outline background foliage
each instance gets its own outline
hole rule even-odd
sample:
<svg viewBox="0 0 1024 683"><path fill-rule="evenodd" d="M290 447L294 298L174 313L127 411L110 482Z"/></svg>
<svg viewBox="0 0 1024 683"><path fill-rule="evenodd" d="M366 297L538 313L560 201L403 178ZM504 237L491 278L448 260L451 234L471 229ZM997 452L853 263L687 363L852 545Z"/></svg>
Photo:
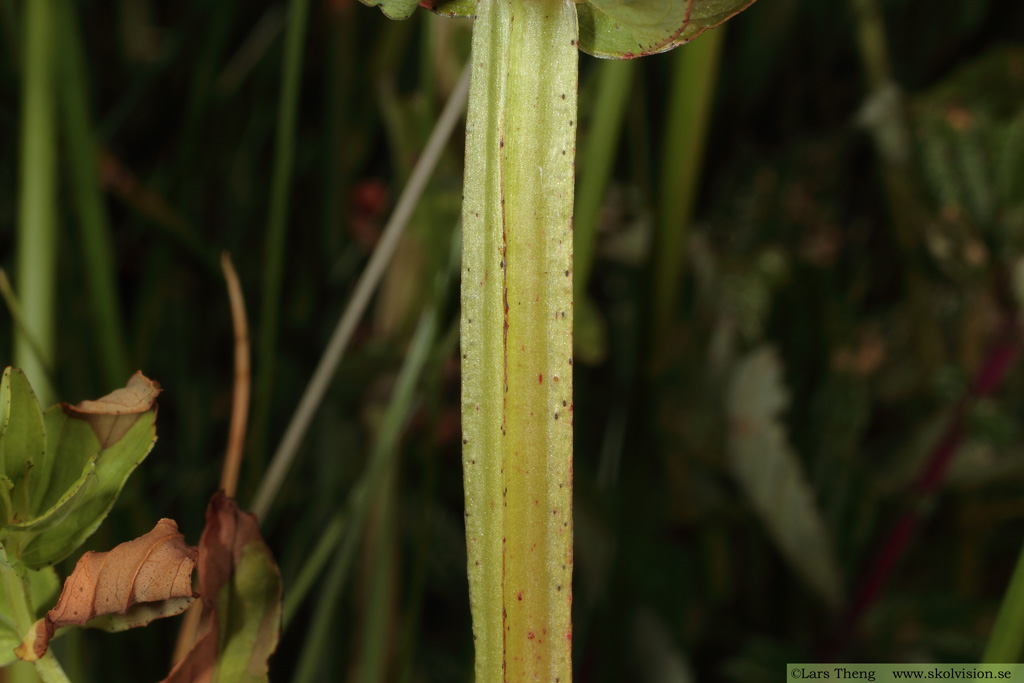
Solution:
<svg viewBox="0 0 1024 683"><path fill-rule="evenodd" d="M576 558L574 664L578 681L778 680L785 661L977 661L1020 548L1024 521L1024 377L1015 363L1021 341L1016 312L1024 293L1024 8L1011 0L880 0L890 60L863 38L867 21L848 4L813 0L762 0L726 27L698 173L695 217L658 210L667 195L688 191L662 182L676 157L671 81L690 47L630 64L620 135L601 135L615 163L600 200L594 257L577 301L576 426ZM274 144L282 85L284 2L75 2L79 84L86 91L116 269L117 311L128 358L111 358L91 300L75 174L64 160L60 168L56 390L70 402L107 393L138 367L160 382L159 442L89 546L104 549L147 530L158 516L173 517L194 544L219 473L230 407L233 338L217 255L227 248L240 272L254 330L259 330ZM257 403L239 499L248 500L467 54L469 24L421 13L396 23L350 0L312 2L305 41L271 394ZM354 570L317 627L315 598L299 608L272 663L272 679L289 679L305 658L315 657L313 680L467 681L472 661L462 519L457 346L457 286L451 281L440 296L444 312L392 469L373 504ZM263 526L289 589L364 468L382 421L414 325L449 257L459 212L462 140L452 139L372 308L328 393L289 480ZM0 265L12 272L15 234L23 1L1 0L0 13ZM113 636L89 634L57 644L74 680L157 680L165 674L176 623ZM588 173L586 150L606 64L581 55L579 191ZM875 598L856 600L898 517L920 520ZM666 235L685 230L681 259L666 272L653 264ZM11 318L0 317L0 358L10 359ZM302 654L313 628L326 635L323 646ZM61 132L59 159L72 157L69 133ZM908 98L886 84L880 62ZM682 94L701 91L683 78Z"/></svg>

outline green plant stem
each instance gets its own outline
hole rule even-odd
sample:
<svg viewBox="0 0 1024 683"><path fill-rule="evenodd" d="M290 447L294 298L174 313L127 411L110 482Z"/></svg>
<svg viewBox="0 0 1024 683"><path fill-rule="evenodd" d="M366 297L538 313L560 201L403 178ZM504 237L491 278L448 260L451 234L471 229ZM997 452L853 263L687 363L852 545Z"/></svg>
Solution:
<svg viewBox="0 0 1024 683"><path fill-rule="evenodd" d="M58 52L58 72L72 191L77 208L81 234L82 256L91 308L91 317L98 356L106 386L116 387L123 383L130 373L116 284L112 241L108 219L99 181L97 148L94 139L85 85L88 81L83 66L85 62L77 27L74 5L71 0L59 0L57 4L59 45Z"/></svg>
<svg viewBox="0 0 1024 683"><path fill-rule="evenodd" d="M5 557L0 557L0 581L2 585L5 599L10 609L17 630L20 635L27 633L34 621L28 588L21 574L16 567L9 564Z"/></svg>
<svg viewBox="0 0 1024 683"><path fill-rule="evenodd" d="M572 2L559 0L533 2L481 0L474 25L463 210L462 316L461 321L463 449L468 565L478 681L571 680L572 464L572 218L578 66L576 9Z"/></svg>
<svg viewBox="0 0 1024 683"><path fill-rule="evenodd" d="M674 54L662 154L660 196L653 249L652 335L653 345L652 361L656 366L662 362L667 348L685 262L685 246L693 216L714 96L725 29L721 27L707 32Z"/></svg>
<svg viewBox="0 0 1024 683"><path fill-rule="evenodd" d="M982 663L1003 663L1019 661L1024 648L1024 546L1021 551L1008 587L1001 603L997 617L982 657Z"/></svg>
<svg viewBox="0 0 1024 683"><path fill-rule="evenodd" d="M264 476L250 508L260 519L264 518L277 494L297 453L302 440L344 354L353 332L397 247L398 242L454 128L461 115L468 91L469 72L468 68L450 97L388 222L372 255L356 285L351 298L335 329Z"/></svg>
<svg viewBox="0 0 1024 683"><path fill-rule="evenodd" d="M17 566L12 566L0 549L0 581L3 597L9 608L14 619L16 631L20 634L27 634L35 621L30 596L30 590L22 573ZM35 672L44 683L68 683L68 678L50 650L45 656L34 662ZM18 676L27 681L30 676L24 666Z"/></svg>
<svg viewBox="0 0 1024 683"><path fill-rule="evenodd" d="M54 402L56 394L45 368L51 367L55 354L57 251L56 218L56 149L54 111L54 92L55 16L53 0L34 0L24 6L25 57L22 84L20 171L21 182L17 230L17 287L23 308L25 329L38 345L38 351L23 333L15 329L13 353L15 364L23 369L31 381L41 405L47 406Z"/></svg>
<svg viewBox="0 0 1024 683"><path fill-rule="evenodd" d="M43 683L70 683L70 680L51 651L48 651L44 656L35 662L35 669Z"/></svg>
<svg viewBox="0 0 1024 683"><path fill-rule="evenodd" d="M259 348L251 437L249 441L251 465L257 469L262 468L272 397L281 294L287 237L288 211L291 187L302 68L309 0L291 0L285 37L281 96L279 101L273 170L270 191L260 323Z"/></svg>

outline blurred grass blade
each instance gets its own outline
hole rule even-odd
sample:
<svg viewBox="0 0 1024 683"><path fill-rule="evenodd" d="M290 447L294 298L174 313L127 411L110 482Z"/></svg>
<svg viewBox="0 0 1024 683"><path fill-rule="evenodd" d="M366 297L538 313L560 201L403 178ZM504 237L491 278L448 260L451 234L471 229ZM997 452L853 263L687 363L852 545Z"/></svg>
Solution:
<svg viewBox="0 0 1024 683"><path fill-rule="evenodd" d="M574 205L573 236L574 296L575 318L574 326L576 355L584 362L599 363L607 351L607 334L600 311L587 295L589 281L594 262L600 213L604 206L613 163L617 156L622 125L636 66L632 60L600 61L596 69L597 93L593 116L578 165L579 171Z"/></svg>
<svg viewBox="0 0 1024 683"><path fill-rule="evenodd" d="M592 121L586 139L586 145L580 154L579 175L574 206L574 298L577 302L585 296L593 263L600 211L604 203L613 163L617 154L622 123L636 67L634 61L600 61L596 67L597 94Z"/></svg>
<svg viewBox="0 0 1024 683"><path fill-rule="evenodd" d="M23 336L27 345L31 347L38 356L42 357L39 344L25 326L25 322L18 299L4 270L0 267L0 295L10 314L16 331ZM47 365L44 369L52 384L54 379L53 366Z"/></svg>
<svg viewBox="0 0 1024 683"><path fill-rule="evenodd" d="M252 511L261 519L265 517L296 455L310 423L335 373L355 329L394 252L400 237L406 226L450 135L461 115L468 89L469 71L467 66L458 85L450 97L375 249L356 285L351 298L335 329L265 474L251 506Z"/></svg>
<svg viewBox="0 0 1024 683"><path fill-rule="evenodd" d="M289 584L284 600L282 619L282 631L286 630L300 607L312 589L314 584L338 545L347 527L345 514L339 511L324 528L321 536L314 549L305 561L296 579Z"/></svg>
<svg viewBox="0 0 1024 683"><path fill-rule="evenodd" d="M814 500L814 493L806 479L799 459L789 443L784 424L780 418L789 401L778 356L772 348L763 346L740 359L733 372L727 394L727 411L729 418L728 457L731 470L773 540L788 562L830 608L838 609L843 601L842 579L830 536Z"/></svg>
<svg viewBox="0 0 1024 683"><path fill-rule="evenodd" d="M673 55L671 67L672 72L662 151L658 212L653 249L652 336L655 346L651 361L656 364L663 362L682 280L685 246L693 216L711 115L725 28L708 32Z"/></svg>
<svg viewBox="0 0 1024 683"><path fill-rule="evenodd" d="M116 284L112 240L98 173L98 152L94 140L86 90L85 60L78 31L74 3L70 0L57 0L58 24L58 73L72 192L77 210L81 234L82 256L97 353L105 386L118 386L130 375L130 371Z"/></svg>
<svg viewBox="0 0 1024 683"><path fill-rule="evenodd" d="M282 86L278 109L273 174L271 182L263 277L262 305L260 319L259 349L250 446L253 467L262 467L271 404L283 274L287 241L288 212L292 178L303 56L309 0L291 0L285 37Z"/></svg>
<svg viewBox="0 0 1024 683"><path fill-rule="evenodd" d="M435 303L422 314L395 386L390 403L381 422L367 468L359 483L354 487L348 501L348 528L324 586L318 594L319 599L293 681L297 683L309 683L320 669L322 658L337 612L337 603L365 528L371 506L382 489L382 485L397 456L398 443L413 402L416 387L437 333L439 312ZM337 530L331 524L324 536L337 534ZM318 545L317 556L322 554Z"/></svg>
<svg viewBox="0 0 1024 683"><path fill-rule="evenodd" d="M56 394L46 370L55 359L56 327L57 237L56 214L57 198L54 66L56 29L54 0L34 0L24 6L24 64L22 84L20 163L19 173L20 187L17 227L17 260L16 287L20 297L25 328L35 342L35 346L16 327L13 351L14 363L25 371L43 405L47 406L54 402Z"/></svg>

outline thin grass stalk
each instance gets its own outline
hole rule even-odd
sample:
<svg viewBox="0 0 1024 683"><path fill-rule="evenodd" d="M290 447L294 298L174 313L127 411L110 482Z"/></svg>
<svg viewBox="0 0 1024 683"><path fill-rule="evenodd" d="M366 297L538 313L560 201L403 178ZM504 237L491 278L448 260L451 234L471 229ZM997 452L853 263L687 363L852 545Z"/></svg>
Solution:
<svg viewBox="0 0 1024 683"><path fill-rule="evenodd" d="M338 511L324 529L314 549L303 564L298 576L288 586L288 590L284 597L282 613L282 633L288 628L300 607L314 586L321 573L335 551L347 527L345 513Z"/></svg>
<svg viewBox="0 0 1024 683"><path fill-rule="evenodd" d="M317 679L317 674L324 671L330 662L323 654L328 651L331 634L337 617L338 604L352 564L355 551L355 543L347 541L348 537L337 549L326 577L318 593L318 598L296 669L291 683L310 683ZM335 676L340 679L340 675Z"/></svg>
<svg viewBox="0 0 1024 683"><path fill-rule="evenodd" d="M720 57L725 31L724 27L706 32L673 55L671 79L662 153L657 222L653 247L652 338L653 349L652 360L655 364L662 362L669 331L672 325L685 263L685 246L693 216L719 69Z"/></svg>
<svg viewBox="0 0 1024 683"><path fill-rule="evenodd" d="M54 73L56 21L54 0L34 0L24 5L24 64L22 84L21 132L19 175L20 186L16 241L16 288L21 299L24 328L35 344L19 328L15 329L13 350L14 364L23 369L31 382L41 405L48 406L56 401L56 391L45 368L53 367L56 341L57 228L56 223L56 150Z"/></svg>
<svg viewBox="0 0 1024 683"><path fill-rule="evenodd" d="M232 406L228 440L220 482L220 487L228 497L235 497L237 491L239 475L243 454L249 407L251 379L250 356L250 338L244 298L240 282L229 255L226 251L222 256L222 266L228 291L235 342Z"/></svg>
<svg viewBox="0 0 1024 683"><path fill-rule="evenodd" d="M396 505L399 463L393 458L394 465L386 471L372 503L366 526L363 560L363 570L366 582L361 591L361 616L358 628L357 649L352 679L364 683L376 683L394 679L392 656L398 630L395 620L396 593L398 570L396 533L397 527Z"/></svg>
<svg viewBox="0 0 1024 683"><path fill-rule="evenodd" d="M469 71L467 67L443 110L408 182L402 193L374 251L356 285L351 298L336 327L274 455L253 500L251 509L260 519L264 519L293 462L299 447L342 358L356 326L394 253L400 238L439 159L445 145L462 113L468 91Z"/></svg>
<svg viewBox="0 0 1024 683"><path fill-rule="evenodd" d="M116 282L112 240L108 218L100 184L97 147L95 143L86 90L85 58L81 45L74 5L71 0L59 0L57 5L59 41L57 70L60 87L64 136L66 140L72 195L77 211L82 249L81 254L91 309L91 319L96 347L104 382L108 386L115 387L124 382L130 372Z"/></svg>
<svg viewBox="0 0 1024 683"><path fill-rule="evenodd" d="M263 283L259 341L259 353L250 445L253 467L262 467L272 398L283 273L287 243L287 229L303 58L309 0L291 0L285 37L281 94L278 107L276 136L265 247L265 265L262 275Z"/></svg>
<svg viewBox="0 0 1024 683"><path fill-rule="evenodd" d="M418 324L377 435L366 471L350 495L348 506L350 523L323 587L299 660L294 683L306 683L312 681L322 665L322 653L327 644L337 613L337 604L346 581L359 543L362 539L371 504L376 498L389 471L393 466L397 453L399 438L412 406L416 387L436 336L439 314L436 303L424 311Z"/></svg>

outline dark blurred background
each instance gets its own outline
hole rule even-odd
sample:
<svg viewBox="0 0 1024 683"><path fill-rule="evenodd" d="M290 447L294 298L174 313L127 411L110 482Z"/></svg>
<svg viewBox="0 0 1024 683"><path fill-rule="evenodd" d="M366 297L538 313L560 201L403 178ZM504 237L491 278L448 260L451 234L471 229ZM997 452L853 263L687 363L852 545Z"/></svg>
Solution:
<svg viewBox="0 0 1024 683"><path fill-rule="evenodd" d="M727 24L678 50L622 65L581 55L578 156L577 237L593 244L577 262L574 665L577 681L778 681L787 661L979 661L1024 539L1024 389L1018 309L1024 297L1024 4L1010 0L760 0ZM283 247L272 249L283 257L271 384L266 383L264 307L273 175L282 170L278 132L289 2L82 0L73 4L78 66L116 273L116 302L127 358L105 355L88 285L90 276L64 110L58 107L57 395L70 402L106 394L137 368L161 383L159 442L89 546L104 549L171 516L194 544L218 480L231 405L233 335L218 253L230 251L248 300L257 390L239 499L252 495L469 52L470 23L420 12L398 23L352 0L313 0L304 31ZM441 325L402 432L396 464L376 499L359 553L337 601L323 606L323 574L288 626L272 664L272 680L291 680L304 658L315 657L315 680L464 681L472 679L472 648L462 527L457 283L439 292L426 285L448 267L452 231L458 228L463 142L460 123L263 527L290 590L335 512L345 509L379 431L413 328L428 299L441 303ZM0 264L13 278L18 204L24 0L0 0ZM123 634L85 634L64 646L67 668L83 680L146 681L164 677L177 622ZM11 318L0 315L0 358L11 359ZM327 637L314 653L303 649L314 630Z"/></svg>

